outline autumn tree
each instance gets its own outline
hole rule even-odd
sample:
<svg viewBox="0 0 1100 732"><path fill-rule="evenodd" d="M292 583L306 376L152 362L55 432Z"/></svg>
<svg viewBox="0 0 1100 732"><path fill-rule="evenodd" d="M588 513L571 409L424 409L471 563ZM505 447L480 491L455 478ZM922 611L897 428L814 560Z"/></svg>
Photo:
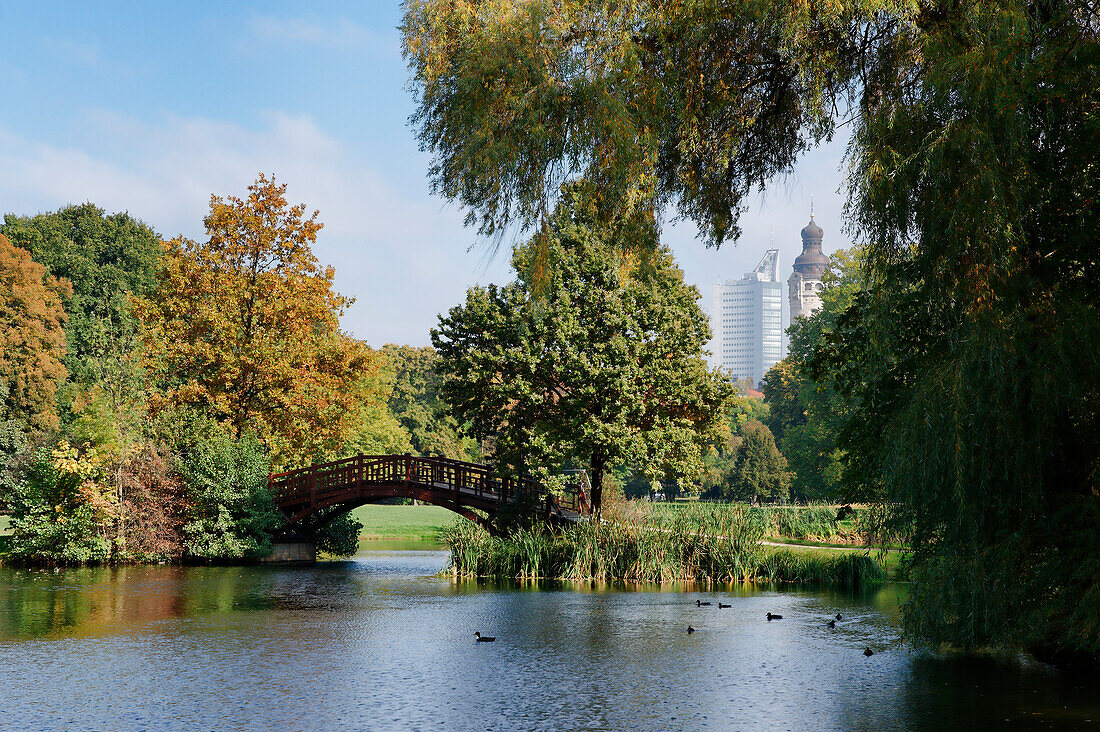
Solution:
<svg viewBox="0 0 1100 732"><path fill-rule="evenodd" d="M126 213L107 214L90 202L32 216L5 215L0 231L13 243L27 250L52 276L69 280L73 292L66 303L66 366L73 380L83 385L97 384L120 391L131 388L133 383L125 380L128 364L123 363L135 345L136 322L129 309L128 294L146 295L154 288L162 254L161 239L150 227Z"/></svg>
<svg viewBox="0 0 1100 732"><path fill-rule="evenodd" d="M693 476L701 467L701 455L719 427L730 392L728 381L708 370L701 350L709 338L709 324L697 303L698 291L685 283L668 250L657 246L653 222L640 222L631 228L612 230L601 227L594 206L580 187L571 187L555 212L544 248L531 244L518 248L512 261L518 279L505 287L470 288L465 304L452 308L431 334L444 378L442 393L458 418L468 422L476 438L493 438L492 458L505 469L549 478L568 461L587 468L595 507L600 506L605 475L623 463L639 464L652 482L669 472L682 477ZM623 258L620 237L648 237L631 248L649 253L645 257ZM531 273L542 266L545 273L536 289ZM547 252L548 259L536 262L539 252Z"/></svg>
<svg viewBox="0 0 1100 732"><path fill-rule="evenodd" d="M0 405L3 411L0 419L17 423L17 432L37 432L58 428L58 416L56 399L58 387L68 376L63 362L65 343L64 326L66 319L62 301L72 294L71 286L67 282L48 275L44 267L33 260L29 252L14 245L0 233L0 322L4 324L0 334Z"/></svg>
<svg viewBox="0 0 1100 732"><path fill-rule="evenodd" d="M311 250L321 226L315 212L307 218L305 205L287 206L285 187L262 175L249 188L248 198L211 196L209 215L204 220L209 239L201 243L179 238L165 244L166 257L158 288L137 305L144 325L145 363L162 392L151 400L155 409L171 405L193 408L231 427L237 438L252 430L268 444L278 465L299 465L333 455L357 428L367 385L364 377L377 367L366 346L341 332L338 318L351 301L332 290L333 268L321 268Z"/></svg>

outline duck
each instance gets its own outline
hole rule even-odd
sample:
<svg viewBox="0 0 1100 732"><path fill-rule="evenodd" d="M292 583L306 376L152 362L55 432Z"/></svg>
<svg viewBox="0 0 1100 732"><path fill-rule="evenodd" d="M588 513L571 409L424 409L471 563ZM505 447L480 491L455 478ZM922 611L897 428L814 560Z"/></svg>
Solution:
<svg viewBox="0 0 1100 732"><path fill-rule="evenodd" d="M839 613L835 616L835 620L838 621L842 621L843 619L842 615Z"/></svg>
<svg viewBox="0 0 1100 732"><path fill-rule="evenodd" d="M835 628L836 626L836 620L832 619L827 622L827 627L831 628Z"/></svg>
<svg viewBox="0 0 1100 732"><path fill-rule="evenodd" d="M766 617L768 621L784 619L782 615L775 614L768 612Z"/></svg>
<svg viewBox="0 0 1100 732"><path fill-rule="evenodd" d="M690 634L696 632L694 628L690 625L688 625L687 628L687 633Z"/></svg>
<svg viewBox="0 0 1100 732"><path fill-rule="evenodd" d="M867 657L874 655L874 652L869 648L865 648L863 655Z"/></svg>
<svg viewBox="0 0 1100 732"><path fill-rule="evenodd" d="M496 640L495 637L489 636L482 636L479 632L475 632L474 635L476 638L477 642L493 642Z"/></svg>
<svg viewBox="0 0 1100 732"><path fill-rule="evenodd" d="M724 604L720 602L719 601L718 606L720 609L729 608L731 607L731 604Z"/></svg>
<svg viewBox="0 0 1100 732"><path fill-rule="evenodd" d="M699 606L709 606L713 603L709 602L701 602L700 600L696 600L696 605Z"/></svg>

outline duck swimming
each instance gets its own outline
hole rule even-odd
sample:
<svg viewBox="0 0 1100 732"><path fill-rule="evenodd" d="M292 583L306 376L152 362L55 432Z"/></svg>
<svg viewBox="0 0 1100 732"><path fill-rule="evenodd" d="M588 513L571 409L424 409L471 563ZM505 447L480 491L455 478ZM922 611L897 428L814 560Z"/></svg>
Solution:
<svg viewBox="0 0 1100 732"><path fill-rule="evenodd" d="M687 629L687 633L690 634L696 632L694 628L690 625L688 625Z"/></svg>
<svg viewBox="0 0 1100 732"><path fill-rule="evenodd" d="M475 632L474 635L476 638L477 642L494 642L496 637L486 636L482 636L479 632Z"/></svg>
<svg viewBox="0 0 1100 732"><path fill-rule="evenodd" d="M718 606L720 609L725 608L730 608L732 604L724 604L720 602L719 601Z"/></svg>
<svg viewBox="0 0 1100 732"><path fill-rule="evenodd" d="M775 614L768 612L766 617L768 621L783 619L782 615Z"/></svg>
<svg viewBox="0 0 1100 732"><path fill-rule="evenodd" d="M709 606L713 603L709 602L701 602L700 600L696 600L696 605L699 606Z"/></svg>
<svg viewBox="0 0 1100 732"><path fill-rule="evenodd" d="M865 648L863 655L867 657L874 655L874 652L869 648Z"/></svg>

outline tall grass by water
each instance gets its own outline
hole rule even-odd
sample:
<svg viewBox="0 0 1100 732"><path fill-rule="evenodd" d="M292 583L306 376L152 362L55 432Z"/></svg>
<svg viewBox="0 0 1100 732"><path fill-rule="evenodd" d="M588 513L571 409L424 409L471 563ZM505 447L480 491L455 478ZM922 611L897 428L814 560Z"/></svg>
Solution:
<svg viewBox="0 0 1100 732"><path fill-rule="evenodd" d="M456 575L512 579L542 578L576 580L657 582L687 581L706 582L802 582L850 586L886 578L882 567L868 555L854 552L830 556L762 546L763 525L745 506L712 505L674 511L652 511L639 507L618 508L605 514L605 521L588 521L558 529L539 526L518 530L504 537L496 537L467 521L458 522L441 534L451 551L451 569Z"/></svg>
<svg viewBox="0 0 1100 732"><path fill-rule="evenodd" d="M754 506L739 504L747 512L748 520L760 528L765 538L803 540L830 543L863 543L865 539L862 523L865 511L859 507L847 518L837 521L837 507L824 504L794 505L770 505ZM683 514L690 517L705 515L710 512L725 510L731 504L706 502L688 503L654 503L636 502L633 510L649 516Z"/></svg>

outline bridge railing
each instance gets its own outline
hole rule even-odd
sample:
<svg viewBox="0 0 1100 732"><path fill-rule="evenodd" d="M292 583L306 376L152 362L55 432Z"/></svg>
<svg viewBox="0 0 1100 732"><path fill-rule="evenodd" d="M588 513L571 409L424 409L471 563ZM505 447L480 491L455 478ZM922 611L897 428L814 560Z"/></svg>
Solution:
<svg viewBox="0 0 1100 732"><path fill-rule="evenodd" d="M269 480L269 487L281 505L323 505L327 499L346 493L349 486L373 484L413 484L437 491L454 491L456 502L471 498L498 503L509 503L525 495L533 495L539 501L546 494L540 484L531 479L495 476L488 466L441 458L430 458L407 455L388 455L374 456L358 455L353 457L272 475ZM566 493L550 499L552 506L579 514L590 513L587 497L580 485L570 486Z"/></svg>

